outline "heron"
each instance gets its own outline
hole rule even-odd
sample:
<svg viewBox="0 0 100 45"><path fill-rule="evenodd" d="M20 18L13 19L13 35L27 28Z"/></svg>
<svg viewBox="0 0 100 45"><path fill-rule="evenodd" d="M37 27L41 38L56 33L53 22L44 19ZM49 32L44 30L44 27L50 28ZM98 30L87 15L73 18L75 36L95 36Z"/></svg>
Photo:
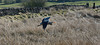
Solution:
<svg viewBox="0 0 100 45"><path fill-rule="evenodd" d="M44 18L40 24L40 25L37 26L41 26L41 24L44 30L45 30L48 24L49 25L53 25L51 24L56 22L49 22L50 17L45 17L47 18Z"/></svg>

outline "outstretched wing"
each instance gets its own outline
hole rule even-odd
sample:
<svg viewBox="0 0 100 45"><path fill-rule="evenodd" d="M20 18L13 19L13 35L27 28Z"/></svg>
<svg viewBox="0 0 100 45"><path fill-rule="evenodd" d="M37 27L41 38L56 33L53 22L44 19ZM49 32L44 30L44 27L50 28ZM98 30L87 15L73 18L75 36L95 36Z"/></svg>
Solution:
<svg viewBox="0 0 100 45"><path fill-rule="evenodd" d="M52 25L53 22L48 22L49 25Z"/></svg>
<svg viewBox="0 0 100 45"><path fill-rule="evenodd" d="M51 18L49 17L45 18L45 19L49 20Z"/></svg>

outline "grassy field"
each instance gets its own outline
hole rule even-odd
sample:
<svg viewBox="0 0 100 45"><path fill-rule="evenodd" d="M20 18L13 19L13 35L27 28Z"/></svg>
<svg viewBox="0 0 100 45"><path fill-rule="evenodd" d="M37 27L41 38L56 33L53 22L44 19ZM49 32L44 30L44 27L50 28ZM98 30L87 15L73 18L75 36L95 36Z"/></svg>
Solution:
<svg viewBox="0 0 100 45"><path fill-rule="evenodd" d="M91 4L90 5L91 7L94 2L96 3L96 7L98 5L100 5L100 1L77 1L75 2L66 2L62 3L52 2L46 2L45 6L43 7L47 7L53 5L65 4L68 5L85 5L87 3ZM6 5L2 5L2 2L0 5L0 8L4 8L11 7L24 7L20 4L22 3L18 3Z"/></svg>
<svg viewBox="0 0 100 45"><path fill-rule="evenodd" d="M77 7L79 8L73 8L61 10L57 10L53 8L52 8L49 10L41 10L41 12L39 13L28 13L24 14L20 13L20 15L10 16L6 16L0 17L0 45L100 45L100 18L96 18L88 16L89 15L96 15L100 16L100 9L87 9L83 8L79 7L81 8ZM41 22L44 17L48 17L49 16L51 17L50 21L52 21L57 22L52 25L48 25L46 29L46 30L45 32L42 28L42 26L38 27L36 26Z"/></svg>
<svg viewBox="0 0 100 45"><path fill-rule="evenodd" d="M72 5L86 5L86 3L89 3L91 7L92 6L94 2L96 3L96 7L98 5L100 5L100 1L76 1L77 2L66 2L62 3L52 2L48 2L47 1L46 6L57 5L61 4Z"/></svg>
<svg viewBox="0 0 100 45"><path fill-rule="evenodd" d="M22 14L24 13L18 13L21 15L15 15L11 16L9 15L0 17L0 45L100 45L100 18L96 18L92 17L96 15L99 16L100 16L100 8L94 9L90 9L82 7L72 7L68 9L61 9L57 10L54 8L50 8L50 10L41 10L40 13L29 13L29 12ZM51 17L50 20L50 21L57 22L52 24L54 25L48 25L45 32L44 29L43 31L42 26L38 27L37 25L39 25L43 18L45 18L46 17ZM47 2L48 3L47 5L49 6L54 4L58 5L56 4L63 4L63 3ZM16 6L20 7L20 3L15 4L7 5L4 6L5 8L5 6L10 7L12 5L14 5L11 7L18 5ZM66 5L68 3L66 2L65 2ZM70 3L72 3L71 1ZM0 6L2 7L2 6L4 5Z"/></svg>
<svg viewBox="0 0 100 45"><path fill-rule="evenodd" d="M0 7L1 9L4 8L10 7L8 8L17 7L23 7L21 4L21 3L9 4L5 5L5 4L0 3Z"/></svg>

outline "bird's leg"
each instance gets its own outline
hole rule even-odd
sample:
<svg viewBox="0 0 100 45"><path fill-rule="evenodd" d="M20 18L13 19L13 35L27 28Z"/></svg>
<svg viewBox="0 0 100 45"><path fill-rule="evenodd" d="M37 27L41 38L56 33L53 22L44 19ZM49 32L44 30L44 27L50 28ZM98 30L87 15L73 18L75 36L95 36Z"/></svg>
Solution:
<svg viewBox="0 0 100 45"><path fill-rule="evenodd" d="M47 33L48 34L47 30L43 30Z"/></svg>
<svg viewBox="0 0 100 45"><path fill-rule="evenodd" d="M44 30L41 31L46 32L47 32L45 28Z"/></svg>
<svg viewBox="0 0 100 45"><path fill-rule="evenodd" d="M47 33L49 33L49 31L45 29L44 31Z"/></svg>

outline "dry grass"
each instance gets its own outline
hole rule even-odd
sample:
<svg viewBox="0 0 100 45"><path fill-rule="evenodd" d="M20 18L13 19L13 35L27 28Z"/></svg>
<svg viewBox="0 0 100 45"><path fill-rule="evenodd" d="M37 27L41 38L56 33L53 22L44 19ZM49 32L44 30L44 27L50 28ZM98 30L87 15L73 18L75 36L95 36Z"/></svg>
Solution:
<svg viewBox="0 0 100 45"><path fill-rule="evenodd" d="M83 9L81 10L76 11L68 10L67 13L61 15L57 14L53 14L51 17L51 21L55 21L56 23L52 25L48 25L47 29L46 27L47 32L44 31L41 26L39 27L36 26L41 22L41 20L45 17L40 16L28 19L20 20L13 20L13 22L5 18L1 18L0 21L0 45L100 45L100 27L99 29L100 25L100 19L95 19L91 17L83 17L83 15L87 15L87 13L93 14L94 15L95 14L99 15L100 14L95 12L93 13L93 9L91 12L91 10L87 11L86 9ZM75 10L77 10L76 8Z"/></svg>

